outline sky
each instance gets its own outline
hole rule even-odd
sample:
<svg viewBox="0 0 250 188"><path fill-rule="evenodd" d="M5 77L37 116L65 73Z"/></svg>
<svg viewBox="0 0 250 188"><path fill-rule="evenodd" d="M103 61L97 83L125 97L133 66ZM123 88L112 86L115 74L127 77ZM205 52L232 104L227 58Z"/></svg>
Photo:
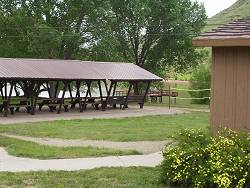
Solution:
<svg viewBox="0 0 250 188"><path fill-rule="evenodd" d="M198 0L196 1L204 3L207 13L208 17L211 17L223 10L229 7L237 1L238 0Z"/></svg>

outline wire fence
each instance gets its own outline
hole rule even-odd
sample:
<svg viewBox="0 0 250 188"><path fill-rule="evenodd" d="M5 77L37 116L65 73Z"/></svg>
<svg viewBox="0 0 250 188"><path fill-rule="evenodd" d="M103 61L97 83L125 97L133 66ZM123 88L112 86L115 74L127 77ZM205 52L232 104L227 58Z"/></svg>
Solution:
<svg viewBox="0 0 250 188"><path fill-rule="evenodd" d="M179 100L183 101L178 104L179 107L181 104L185 106L188 104L192 104L192 102L189 103L188 101L202 100L206 100L210 101L211 99L210 95L208 93L208 96L197 97L193 97L185 93L194 92L207 92L211 91L211 88L199 89L189 89L173 87L169 86L168 89L159 91L152 91L152 93L149 93L149 97L151 98L151 102L158 102L163 103L163 97L169 98L168 99L168 104L170 109L173 104L173 100L174 100L174 104L177 104L177 99L179 102ZM186 101L188 102L183 102ZM199 104L198 102L197 104Z"/></svg>

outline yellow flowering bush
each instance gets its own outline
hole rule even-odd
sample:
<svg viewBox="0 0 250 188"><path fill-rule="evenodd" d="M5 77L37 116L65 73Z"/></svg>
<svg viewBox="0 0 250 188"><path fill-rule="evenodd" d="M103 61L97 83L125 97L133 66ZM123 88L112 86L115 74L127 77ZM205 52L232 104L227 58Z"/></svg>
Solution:
<svg viewBox="0 0 250 188"><path fill-rule="evenodd" d="M200 130L186 130L181 132L176 138L178 145L170 149L166 148L163 153L164 155L164 160L161 165L162 169L162 174L161 176L164 183L176 186L199 187L214 187L229 188L234 187L241 188L250 187L250 135L245 133L237 133L233 131L224 129L224 131L218 134L218 136L213 136Z"/></svg>

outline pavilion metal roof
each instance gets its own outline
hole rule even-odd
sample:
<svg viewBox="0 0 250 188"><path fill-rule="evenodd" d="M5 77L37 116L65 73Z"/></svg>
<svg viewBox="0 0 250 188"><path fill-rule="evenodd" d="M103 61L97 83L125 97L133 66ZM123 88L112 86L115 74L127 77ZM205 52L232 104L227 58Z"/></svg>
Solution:
<svg viewBox="0 0 250 188"><path fill-rule="evenodd" d="M203 33L199 36L193 39L193 45L196 46L250 46L250 17L246 17L241 19L236 20L212 30L213 31Z"/></svg>
<svg viewBox="0 0 250 188"><path fill-rule="evenodd" d="M116 80L161 80L163 79L145 70L140 67L130 63L124 63L102 62L94 62L75 60L65 60L43 59L29 59L7 58L0 58L0 79L30 79L53 80Z"/></svg>

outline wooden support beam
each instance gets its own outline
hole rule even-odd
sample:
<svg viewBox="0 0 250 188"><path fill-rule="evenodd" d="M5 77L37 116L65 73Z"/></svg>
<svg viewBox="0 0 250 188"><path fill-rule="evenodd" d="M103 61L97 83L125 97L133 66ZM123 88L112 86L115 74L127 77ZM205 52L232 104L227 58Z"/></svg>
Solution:
<svg viewBox="0 0 250 188"><path fill-rule="evenodd" d="M32 100L33 100L31 108L31 115L35 115L36 111L37 100L40 92L40 87L42 86L42 82L38 81L39 82L34 83L33 88L32 97L33 95Z"/></svg>
<svg viewBox="0 0 250 188"><path fill-rule="evenodd" d="M3 87L4 87L2 83L0 83L0 89L2 100L4 100L4 96Z"/></svg>
<svg viewBox="0 0 250 188"><path fill-rule="evenodd" d="M125 103L124 104L123 109L127 108L128 104L128 98L132 88L133 84L132 82L129 82L129 89L125 99Z"/></svg>
<svg viewBox="0 0 250 188"><path fill-rule="evenodd" d="M117 81L115 81L114 84L113 92L112 96L115 96L116 89L117 85Z"/></svg>
<svg viewBox="0 0 250 188"><path fill-rule="evenodd" d="M91 87L91 85L92 81L86 81L87 87L87 91L84 99L83 106L85 111L85 109L88 95L90 95L91 98L91 91L90 93Z"/></svg>
<svg viewBox="0 0 250 188"><path fill-rule="evenodd" d="M54 96L53 97L54 99L57 98L57 94L59 87L59 81L56 82L56 83Z"/></svg>
<svg viewBox="0 0 250 188"><path fill-rule="evenodd" d="M11 87L10 88L9 94L7 97L7 92L5 91L7 99L6 97L7 102L6 100L5 102L4 107L4 117L7 117L8 116L8 112L11 98L12 93L14 85L14 83L10 82ZM7 91L7 82L5 83L6 89Z"/></svg>
<svg viewBox="0 0 250 188"><path fill-rule="evenodd" d="M7 81L5 81L5 87L3 88L5 88L4 92L5 90L5 94L4 97L5 95L5 100L7 100Z"/></svg>
<svg viewBox="0 0 250 188"><path fill-rule="evenodd" d="M87 82L88 92L89 90L89 96L92 97L91 90L91 85L92 81L88 81L90 82Z"/></svg>
<svg viewBox="0 0 250 188"><path fill-rule="evenodd" d="M100 93L101 103L103 102L103 97L101 85L101 81L99 79L98 81L99 93Z"/></svg>
<svg viewBox="0 0 250 188"><path fill-rule="evenodd" d="M15 83L14 89L17 97L19 97L19 92L18 92L16 84Z"/></svg>
<svg viewBox="0 0 250 188"><path fill-rule="evenodd" d="M105 86L106 92L107 94L108 92L108 88L106 80L103 80Z"/></svg>
<svg viewBox="0 0 250 188"><path fill-rule="evenodd" d="M151 81L148 81L147 83L147 87L145 92L144 95L143 102L144 103L140 104L140 108L142 109L144 105L148 92L150 87Z"/></svg>
<svg viewBox="0 0 250 188"><path fill-rule="evenodd" d="M103 105L102 103L102 109L104 112L107 106L107 103L109 99L112 89L112 88L114 84L114 83L115 82L111 81L110 87L108 91L106 99L104 103Z"/></svg>
<svg viewBox="0 0 250 188"><path fill-rule="evenodd" d="M61 109L63 104L65 93L67 89L68 82L62 82L64 83L64 87L61 100L60 101L59 107L57 113L60 114L61 113Z"/></svg>
<svg viewBox="0 0 250 188"><path fill-rule="evenodd" d="M79 107L79 111L82 112L83 110L83 108L80 94L81 81L77 81L76 83L77 91L76 95L78 98Z"/></svg>
<svg viewBox="0 0 250 188"><path fill-rule="evenodd" d="M73 104L74 100L73 99L72 90L70 82L68 84L68 88L71 100L71 104Z"/></svg>
<svg viewBox="0 0 250 188"><path fill-rule="evenodd" d="M46 84L47 90L49 97L50 98L52 98L52 96L49 83L47 80Z"/></svg>

